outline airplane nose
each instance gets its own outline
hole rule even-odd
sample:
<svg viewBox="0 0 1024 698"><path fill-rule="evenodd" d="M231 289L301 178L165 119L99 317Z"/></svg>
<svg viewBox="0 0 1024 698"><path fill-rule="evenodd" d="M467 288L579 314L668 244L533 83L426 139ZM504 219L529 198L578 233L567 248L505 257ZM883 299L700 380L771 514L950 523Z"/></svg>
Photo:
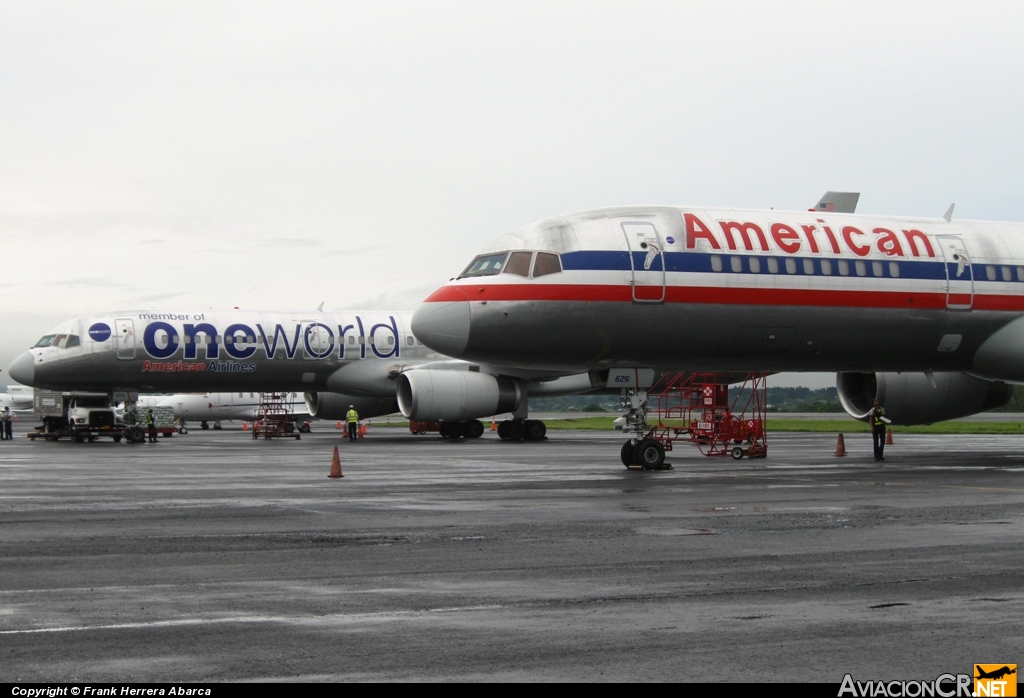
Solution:
<svg viewBox="0 0 1024 698"><path fill-rule="evenodd" d="M458 358L467 347L470 328L470 308L468 299L462 291L448 286L445 293L446 299L442 301L433 301L429 299L414 312L411 322L411 328L417 339L430 348L453 358Z"/></svg>
<svg viewBox="0 0 1024 698"><path fill-rule="evenodd" d="M11 364L8 370L9 376L22 385L32 386L35 378L35 364L33 356L28 352L24 352L16 358Z"/></svg>

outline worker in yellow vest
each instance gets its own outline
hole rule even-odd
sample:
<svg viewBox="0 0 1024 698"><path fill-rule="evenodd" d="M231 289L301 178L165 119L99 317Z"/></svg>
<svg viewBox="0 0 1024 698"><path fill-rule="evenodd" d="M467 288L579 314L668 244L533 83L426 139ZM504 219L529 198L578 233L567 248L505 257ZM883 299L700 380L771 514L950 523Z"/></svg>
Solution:
<svg viewBox="0 0 1024 698"><path fill-rule="evenodd" d="M359 416L353 405L350 405L349 409L346 415L347 425L349 440L354 443L357 439Z"/></svg>
<svg viewBox="0 0 1024 698"><path fill-rule="evenodd" d="M875 461L884 461L883 455L886 438L886 433L887 425L892 421L885 417L885 411L878 400L874 400L872 409L869 414L869 418L872 428L874 457Z"/></svg>

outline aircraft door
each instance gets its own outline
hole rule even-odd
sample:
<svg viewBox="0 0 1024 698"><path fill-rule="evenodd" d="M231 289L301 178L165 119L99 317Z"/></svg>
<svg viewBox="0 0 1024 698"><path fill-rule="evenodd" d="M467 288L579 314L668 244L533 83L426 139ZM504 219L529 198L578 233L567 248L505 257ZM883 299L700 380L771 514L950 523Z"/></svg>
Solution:
<svg viewBox="0 0 1024 698"><path fill-rule="evenodd" d="M666 276L663 252L664 243L655 225L647 221L630 221L621 223L621 227L626 240L630 261L630 269L627 273L628 281L632 287L632 298L634 303L663 303L666 296Z"/></svg>
<svg viewBox="0 0 1024 698"><path fill-rule="evenodd" d="M121 360L132 360L135 358L136 346L136 340L133 320L130 318L119 318L114 320L116 336L116 348L117 358Z"/></svg>
<svg viewBox="0 0 1024 698"><path fill-rule="evenodd" d="M969 254L961 237L950 235L939 235L937 239L944 258L946 273L946 308L953 310L970 310L973 305L973 272Z"/></svg>

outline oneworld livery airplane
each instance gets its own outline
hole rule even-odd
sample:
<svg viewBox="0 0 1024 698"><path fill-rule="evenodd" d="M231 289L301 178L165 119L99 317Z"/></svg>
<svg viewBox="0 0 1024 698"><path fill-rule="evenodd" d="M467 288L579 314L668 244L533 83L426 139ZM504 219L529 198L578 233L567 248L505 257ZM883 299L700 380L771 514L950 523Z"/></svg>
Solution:
<svg viewBox="0 0 1024 698"><path fill-rule="evenodd" d="M478 437L484 432L480 418L510 412L514 418L502 423L503 439L542 438L546 429L542 421L526 419L528 395L565 395L605 387L592 384L588 375L569 376L453 360L421 344L409 329L410 313L350 311L346 312L168 311L133 310L73 319L50 330L28 351L17 357L8 369L11 376L24 385L61 390L119 393L275 391L303 393L310 416L331 420L342 419L352 404L363 418L399 412L396 394L399 376L406 375L421 389L418 398L423 420L445 422L442 433L451 437Z"/></svg>
<svg viewBox="0 0 1024 698"><path fill-rule="evenodd" d="M470 262L460 275L428 297L412 318L412 329L427 346L452 357L541 372L570 374L588 371L599 380L603 372L640 369L732 372L835 371L841 402L850 415L864 419L877 397L896 424L928 423L976 413L1005 404L1011 392L1007 383L1024 381L1024 224L951 221L952 208L940 219L871 216L816 209L806 212L641 206L595 210L543 220L504 234ZM643 462L656 461L658 445L638 433L632 442L651 451Z"/></svg>

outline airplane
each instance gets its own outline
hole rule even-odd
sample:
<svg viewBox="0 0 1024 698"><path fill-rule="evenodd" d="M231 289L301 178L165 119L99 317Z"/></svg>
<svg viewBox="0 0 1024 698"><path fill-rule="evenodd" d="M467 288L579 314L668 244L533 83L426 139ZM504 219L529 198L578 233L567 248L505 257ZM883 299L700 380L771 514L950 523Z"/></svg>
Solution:
<svg viewBox="0 0 1024 698"><path fill-rule="evenodd" d="M22 385L8 385L5 392L0 394L0 411L8 407L14 412L29 412L33 411L33 407L34 393L33 389Z"/></svg>
<svg viewBox="0 0 1024 698"><path fill-rule="evenodd" d="M159 396L154 402L154 406L164 406L173 408L175 419L180 421L181 429L187 430L187 421L199 421L201 429L209 429L211 421L214 429L221 429L221 421L236 420L252 421L257 415L261 402L261 392L241 391L230 393L181 393L169 396ZM308 416L309 412L302 395L296 392L291 392L286 394L289 416L294 417ZM307 422L299 421L297 427L300 432L307 433L311 430Z"/></svg>
<svg viewBox="0 0 1024 698"><path fill-rule="evenodd" d="M1012 669L1007 665L989 672L982 670L979 665L975 665L978 672L977 679L993 679L997 680L1016 673L1016 668Z"/></svg>
<svg viewBox="0 0 1024 698"><path fill-rule="evenodd" d="M588 211L530 223L498 238L453 279L429 296L412 317L411 330L429 347L454 358L555 375L589 373L595 381L621 386L628 413L640 417L635 435L622 447L624 463L631 447L638 463L661 465L665 449L650 437L642 417L653 374L658 370L731 372L836 372L840 400L851 417L864 420L877 398L894 424L925 424L990 410L1008 402L1012 383L1024 381L1024 225L1016 223L952 221L952 205L942 218L883 217L826 210L794 212L661 206L629 206ZM416 418L412 399L406 399L402 414ZM399 396L416 391L399 377Z"/></svg>
<svg viewBox="0 0 1024 698"><path fill-rule="evenodd" d="M407 375L419 389L416 398L422 421L442 421L442 436L479 438L485 429L479 418L506 413L514 416L498 425L502 439L543 439L547 428L541 420L528 420L528 395L567 395L600 389L587 374L568 376L454 360L423 345L408 328L412 313L347 311L341 312L182 311L130 310L73 319L50 330L31 349L15 358L8 371L15 380L34 387L73 391L107 392L116 403L146 393L278 391L302 393L310 416L340 421L352 404L363 419L398 412L397 377Z"/></svg>

